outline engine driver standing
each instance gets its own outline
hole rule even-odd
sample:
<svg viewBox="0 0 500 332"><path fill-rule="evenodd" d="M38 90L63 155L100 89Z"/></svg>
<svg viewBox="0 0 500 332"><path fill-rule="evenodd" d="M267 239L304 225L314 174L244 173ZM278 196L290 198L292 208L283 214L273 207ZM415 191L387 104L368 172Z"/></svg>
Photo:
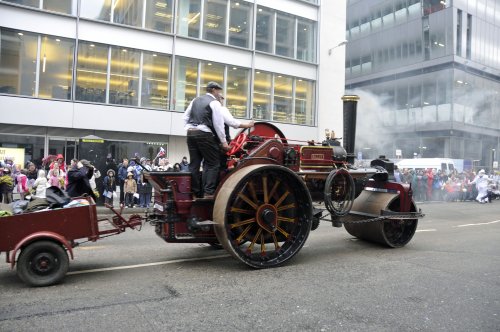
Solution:
<svg viewBox="0 0 500 332"><path fill-rule="evenodd" d="M189 105L184 114L183 118L187 135L187 143L190 156L190 161L189 170L192 174L192 190L195 195L199 197L212 198L216 189L219 170L220 151L221 147L225 151L230 150L225 137L224 126L224 121L221 108L221 103L217 100L222 91L222 87L217 82L208 82L206 89L206 95L195 98ZM203 159L203 165L202 184L200 184L200 166Z"/></svg>

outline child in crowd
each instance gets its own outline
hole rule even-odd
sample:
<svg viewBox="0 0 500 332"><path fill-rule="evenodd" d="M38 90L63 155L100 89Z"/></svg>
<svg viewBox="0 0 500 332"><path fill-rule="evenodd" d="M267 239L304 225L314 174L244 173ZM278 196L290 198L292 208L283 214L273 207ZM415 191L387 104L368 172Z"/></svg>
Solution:
<svg viewBox="0 0 500 332"><path fill-rule="evenodd" d="M59 188L61 188L61 185L59 168L56 163L54 167L54 168L49 171L48 182L48 186L55 186Z"/></svg>
<svg viewBox="0 0 500 332"><path fill-rule="evenodd" d="M137 183L134 178L134 174L132 172L128 172L127 177L124 184L125 198L125 207L130 207L131 209L134 205L134 196L137 192Z"/></svg>
<svg viewBox="0 0 500 332"><path fill-rule="evenodd" d="M17 190L20 195L20 199L23 200L29 195L28 181L27 176L27 169L22 169L16 178L17 186Z"/></svg>
<svg viewBox="0 0 500 332"><path fill-rule="evenodd" d="M113 197L116 190L116 187L115 172L112 168L107 171L107 175L104 178L103 182L104 190L103 194L105 198L105 204L113 205Z"/></svg>
<svg viewBox="0 0 500 332"><path fill-rule="evenodd" d="M45 198L46 196L47 181L44 170L39 170L38 172L38 176L33 185L33 188L36 189L35 196L37 198Z"/></svg>

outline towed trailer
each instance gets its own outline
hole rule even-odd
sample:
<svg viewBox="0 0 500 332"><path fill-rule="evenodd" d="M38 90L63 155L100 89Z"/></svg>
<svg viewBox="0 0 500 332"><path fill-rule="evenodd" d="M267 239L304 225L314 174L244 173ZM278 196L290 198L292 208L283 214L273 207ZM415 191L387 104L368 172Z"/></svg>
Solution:
<svg viewBox="0 0 500 332"><path fill-rule="evenodd" d="M127 220L117 211L110 206L106 206L115 213L111 218L98 218L95 202L91 197L80 197L74 199L83 199L87 201L88 205L25 213L0 218L0 253L5 252L7 261L13 270L17 262L16 272L20 279L27 284L33 286L48 286L60 282L66 275L69 265L69 256L74 260L73 249L83 242L77 241L94 242L106 237L123 233L127 228L140 230L143 218L139 215L131 215Z"/></svg>

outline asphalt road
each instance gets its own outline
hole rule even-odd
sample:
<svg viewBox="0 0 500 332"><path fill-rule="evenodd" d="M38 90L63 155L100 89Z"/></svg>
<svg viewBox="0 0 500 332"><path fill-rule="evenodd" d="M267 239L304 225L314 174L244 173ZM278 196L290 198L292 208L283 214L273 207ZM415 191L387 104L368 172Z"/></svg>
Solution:
<svg viewBox="0 0 500 332"><path fill-rule="evenodd" d="M500 331L500 200L491 204L463 203L433 203L419 205L427 215L419 224L416 235L405 248L389 249L354 239L343 229L332 228L328 223L323 223L310 236L305 246L297 256L283 267L263 270L250 269L230 257L222 250L215 250L207 245L167 244L157 237L149 225L140 232L133 231L93 243L87 243L75 249L75 260L70 262L70 272L62 284L43 288L29 288L21 282L7 264L0 265L0 331L243 331L247 330L286 331ZM0 254L0 261L5 262L5 254Z"/></svg>

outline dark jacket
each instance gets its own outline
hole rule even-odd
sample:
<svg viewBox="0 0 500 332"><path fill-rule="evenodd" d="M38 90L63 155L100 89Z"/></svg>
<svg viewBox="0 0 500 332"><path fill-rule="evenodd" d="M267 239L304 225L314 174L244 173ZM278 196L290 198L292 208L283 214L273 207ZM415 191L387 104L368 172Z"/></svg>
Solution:
<svg viewBox="0 0 500 332"><path fill-rule="evenodd" d="M183 161L180 164L180 171L183 172L189 172L189 163L186 162L185 164Z"/></svg>
<svg viewBox="0 0 500 332"><path fill-rule="evenodd" d="M116 179L113 175L113 177L111 177L107 175L104 177L103 184L103 188L105 191L109 191L113 192L116 191Z"/></svg>
<svg viewBox="0 0 500 332"><path fill-rule="evenodd" d="M122 165L118 169L117 175L118 181L119 184L123 184L124 182L127 178L127 170L128 166L126 167Z"/></svg>
<svg viewBox="0 0 500 332"><path fill-rule="evenodd" d="M93 174L93 168L83 167L79 169L75 166L68 171L68 183L66 187L66 191L70 197L78 197L87 194L96 200L95 194L94 194L89 181Z"/></svg>
<svg viewBox="0 0 500 332"><path fill-rule="evenodd" d="M28 169L28 171L26 175L27 175L28 180L36 180L38 176L38 169L34 168L36 169L32 172L31 173Z"/></svg>

